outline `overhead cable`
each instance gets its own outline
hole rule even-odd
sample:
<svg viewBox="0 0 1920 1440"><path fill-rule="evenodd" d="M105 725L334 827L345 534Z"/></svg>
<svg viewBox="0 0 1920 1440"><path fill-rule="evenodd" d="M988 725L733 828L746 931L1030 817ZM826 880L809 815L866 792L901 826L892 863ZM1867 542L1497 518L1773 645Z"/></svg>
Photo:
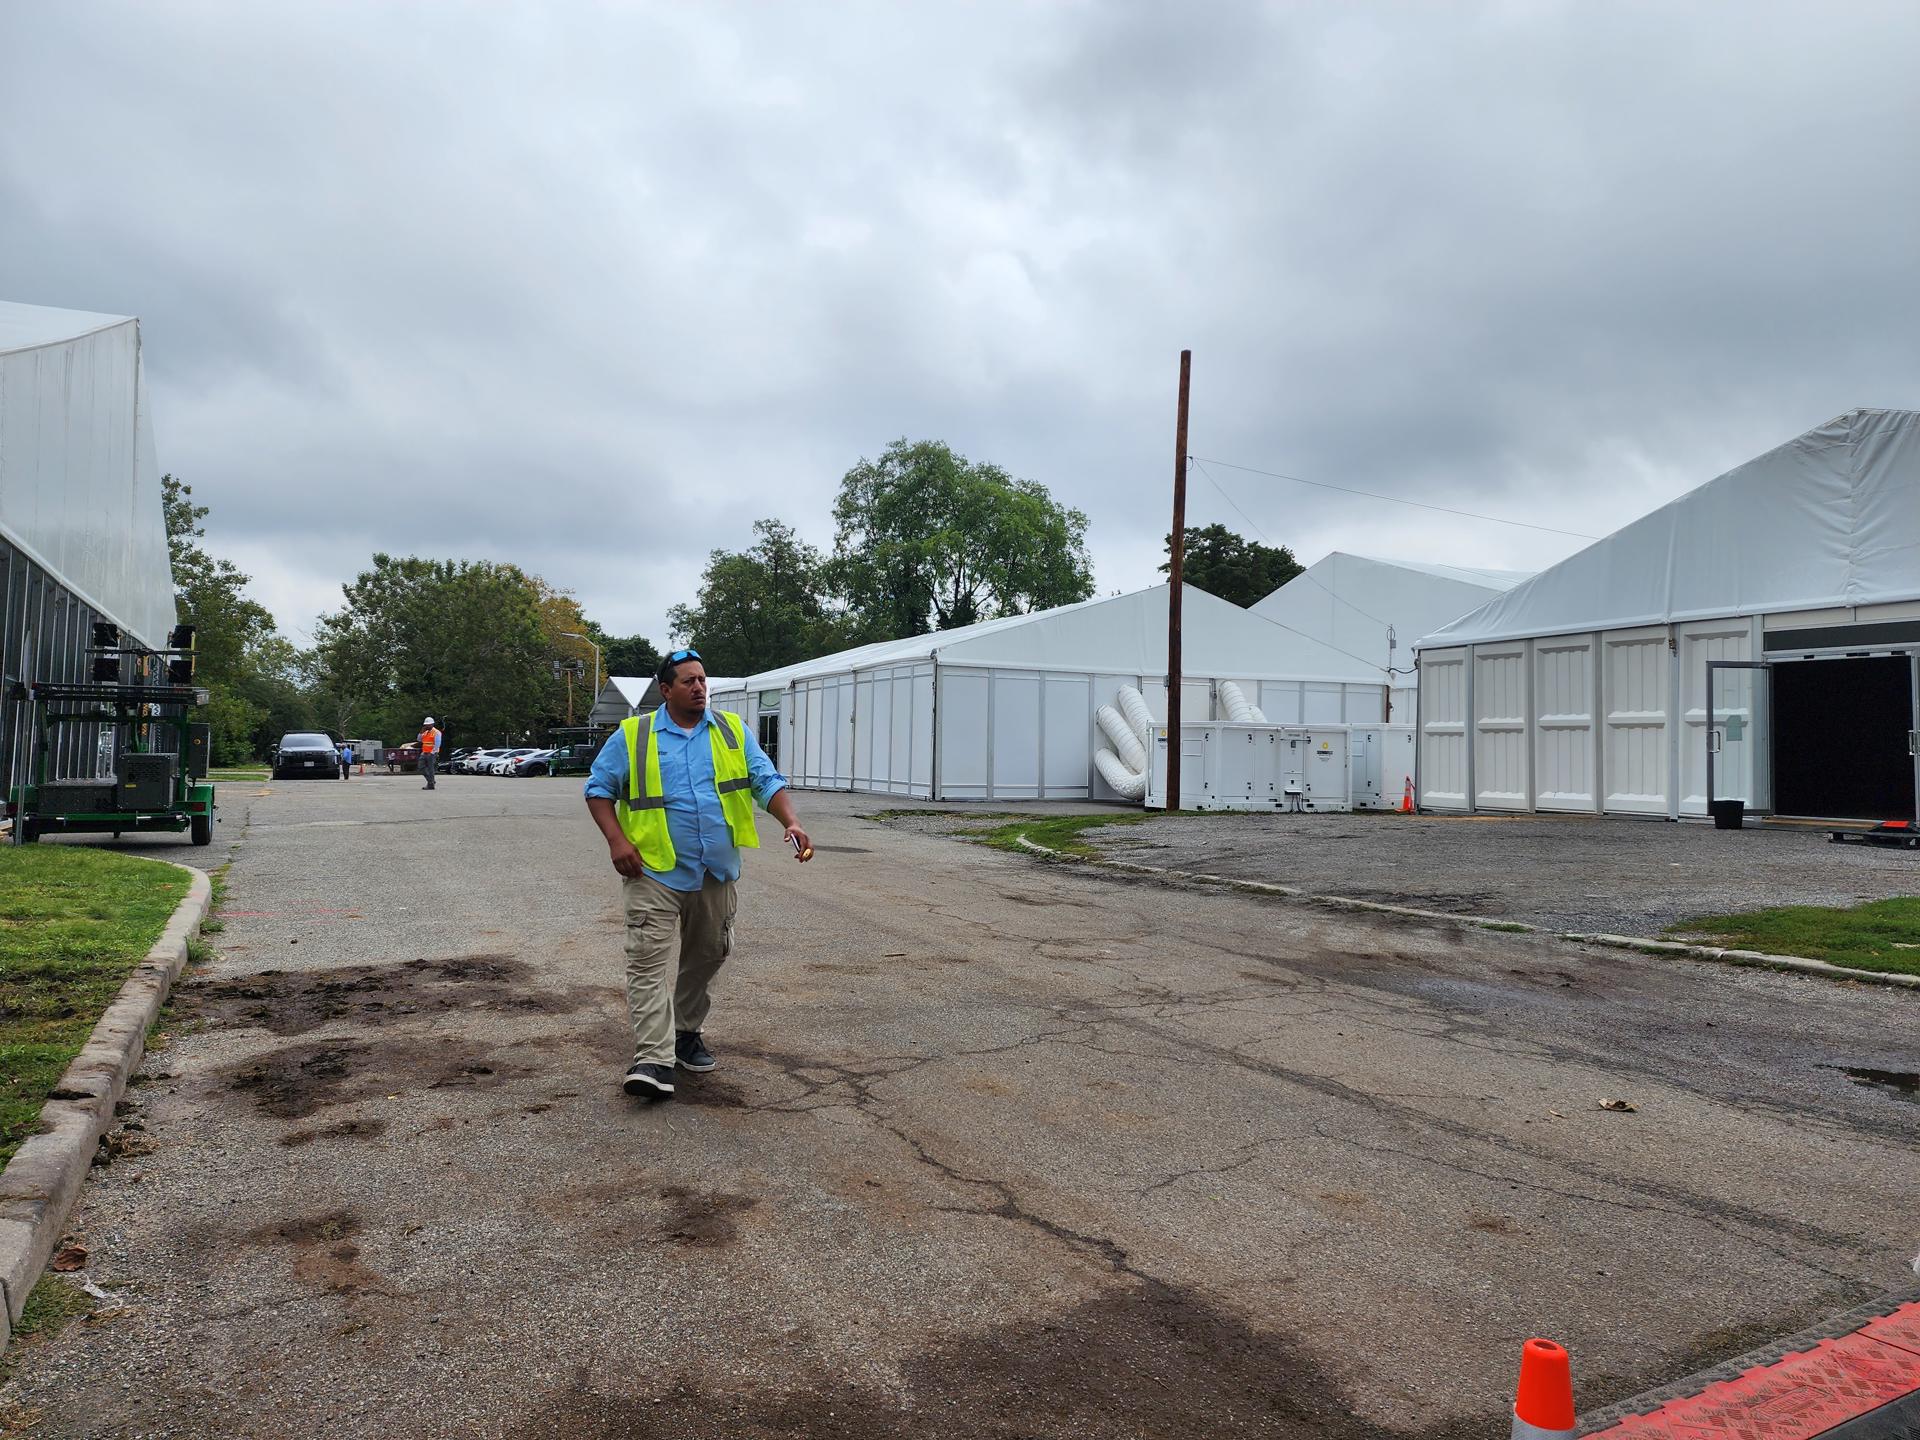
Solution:
<svg viewBox="0 0 1920 1440"><path fill-rule="evenodd" d="M1206 463L1322 489L1389 502L1486 522L1506 525L1591 541L1600 538L1592 535L1451 508L1396 496L1370 492L1216 459L1208 459Z"/></svg>

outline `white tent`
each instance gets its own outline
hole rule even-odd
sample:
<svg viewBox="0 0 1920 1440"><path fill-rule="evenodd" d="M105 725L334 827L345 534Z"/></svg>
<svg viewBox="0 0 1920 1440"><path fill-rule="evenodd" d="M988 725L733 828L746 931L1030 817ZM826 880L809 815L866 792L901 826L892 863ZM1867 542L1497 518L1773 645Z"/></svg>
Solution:
<svg viewBox="0 0 1920 1440"><path fill-rule="evenodd" d="M1094 771L1095 714L1123 684L1140 689L1155 719L1165 719L1168 586L858 648L757 675L728 688L713 687L712 703L744 715L796 785L949 799L1116 798ZM1232 678L1274 721L1381 723L1385 692L1377 668L1189 586L1183 604L1183 719L1216 719L1216 683Z"/></svg>
<svg viewBox="0 0 1920 1440"><path fill-rule="evenodd" d="M1920 412L1864 409L1847 413L1699 487L1424 638L1419 647L1421 802L1433 808L1597 811L1677 816L1705 814L1709 798L1745 800L1752 809L1823 815L1913 814L1915 761L1906 750L1915 715L1915 653L1920 651Z"/></svg>
<svg viewBox="0 0 1920 1440"><path fill-rule="evenodd" d="M1531 576L1526 572L1382 559L1333 551L1251 607L1251 612L1379 667L1381 682L1391 687L1392 720L1411 724L1413 716L1413 647L1424 635L1480 607Z"/></svg>
<svg viewBox="0 0 1920 1440"><path fill-rule="evenodd" d="M161 649L177 618L157 466L143 375L138 321L131 318L0 302L0 539L101 618L112 621L143 648Z"/></svg>

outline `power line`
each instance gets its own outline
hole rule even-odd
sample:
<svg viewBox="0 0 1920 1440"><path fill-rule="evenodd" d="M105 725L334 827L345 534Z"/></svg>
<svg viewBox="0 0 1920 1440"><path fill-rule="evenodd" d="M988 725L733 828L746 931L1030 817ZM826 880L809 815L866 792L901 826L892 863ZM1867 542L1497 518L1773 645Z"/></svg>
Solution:
<svg viewBox="0 0 1920 1440"><path fill-rule="evenodd" d="M1390 627L1391 622L1364 610L1326 586L1312 576L1309 569L1303 568L1295 578L1305 580L1321 590L1334 600L1367 619L1385 627ZM1203 463L1190 457L1191 462L1227 502L1267 545L1273 546L1272 540L1259 528L1205 467Z"/></svg>
<svg viewBox="0 0 1920 1440"><path fill-rule="evenodd" d="M1400 497L1346 487L1210 458L1208 463L1263 476L1351 495L1374 499L1491 523L1496 523L1591 541L1600 538L1591 535L1436 505Z"/></svg>

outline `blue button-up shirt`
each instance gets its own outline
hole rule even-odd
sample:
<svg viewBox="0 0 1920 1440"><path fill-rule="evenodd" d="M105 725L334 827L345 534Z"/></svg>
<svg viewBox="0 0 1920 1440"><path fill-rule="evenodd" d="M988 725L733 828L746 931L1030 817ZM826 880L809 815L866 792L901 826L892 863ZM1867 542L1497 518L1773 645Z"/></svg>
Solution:
<svg viewBox="0 0 1920 1440"><path fill-rule="evenodd" d="M669 832L677 863L671 872L646 872L667 887L686 892L700 889L707 874L723 882L737 881L742 869L739 849L733 845L716 788L710 727L719 724L709 710L691 732L683 731L663 712L657 733L660 768ZM617 728L600 750L583 789L585 796L619 801L628 794L629 766L625 736ZM751 792L762 807L787 784L748 728L744 738ZM652 715L640 717L643 724L653 724Z"/></svg>

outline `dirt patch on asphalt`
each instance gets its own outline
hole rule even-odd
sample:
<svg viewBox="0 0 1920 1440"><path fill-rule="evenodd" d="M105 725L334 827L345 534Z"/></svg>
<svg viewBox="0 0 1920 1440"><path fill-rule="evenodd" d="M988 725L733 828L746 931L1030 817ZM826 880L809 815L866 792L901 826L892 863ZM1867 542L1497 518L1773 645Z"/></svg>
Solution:
<svg viewBox="0 0 1920 1440"><path fill-rule="evenodd" d="M252 1244L263 1246L287 1245L294 1250L294 1276L303 1283L330 1294L351 1295L372 1292L385 1293L383 1277L360 1262L361 1250L355 1238L364 1227L361 1218L352 1210L340 1209L313 1215L288 1219L249 1232L244 1238Z"/></svg>
<svg viewBox="0 0 1920 1440"><path fill-rule="evenodd" d="M1114 1290L1051 1321L1012 1324L938 1347L903 1367L898 1392L867 1389L836 1380L785 1393L735 1393L698 1388L689 1377L662 1377L658 1387L631 1395L602 1394L581 1377L568 1390L542 1399L511 1440L624 1440L640 1434L671 1434L690 1440L786 1440L1041 1440L1122 1434L1140 1440L1207 1440L1228 1436L1312 1440L1457 1440L1496 1433L1506 1419L1492 1412L1416 1431L1391 1430L1354 1417L1340 1386L1308 1353L1284 1337L1258 1332L1192 1293L1152 1281Z"/></svg>
<svg viewBox="0 0 1920 1440"><path fill-rule="evenodd" d="M302 1119L327 1106L394 1094L442 1088L491 1088L533 1072L527 1067L497 1063L486 1048L453 1040L420 1038L381 1041L331 1040L285 1046L215 1072L215 1082L250 1098L261 1111L281 1119Z"/></svg>
<svg viewBox="0 0 1920 1440"><path fill-rule="evenodd" d="M387 1130L387 1121L380 1119L351 1119L328 1126L290 1131L279 1139L279 1144L291 1148L307 1145L318 1139L370 1139L379 1137Z"/></svg>
<svg viewBox="0 0 1920 1440"><path fill-rule="evenodd" d="M751 1108L756 1102L732 1082L707 1078L690 1077L683 1074L676 1077L675 1104L700 1108L728 1110L743 1110Z"/></svg>
<svg viewBox="0 0 1920 1440"><path fill-rule="evenodd" d="M602 993L589 987L551 985L527 964L506 955L482 954L440 958L420 958L399 964L341 967L318 971L265 970L250 975L196 983L186 987L182 1000L187 1011L238 1025L259 1027L281 1036L299 1035L342 1019L368 1022L461 1010L543 1015L566 1014L602 1001Z"/></svg>
<svg viewBox="0 0 1920 1440"><path fill-rule="evenodd" d="M756 1197L722 1192L699 1192L683 1186L669 1186L658 1192L668 1206L667 1216L655 1231L664 1239L678 1245L707 1248L730 1245L739 1239L739 1228L735 1217L756 1207L760 1202Z"/></svg>

